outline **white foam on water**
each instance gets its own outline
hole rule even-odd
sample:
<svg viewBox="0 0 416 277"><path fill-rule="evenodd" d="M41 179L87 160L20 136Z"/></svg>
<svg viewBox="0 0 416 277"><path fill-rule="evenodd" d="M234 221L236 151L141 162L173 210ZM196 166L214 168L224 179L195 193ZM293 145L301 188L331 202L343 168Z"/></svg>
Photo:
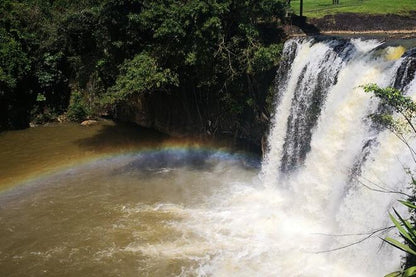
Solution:
<svg viewBox="0 0 416 277"><path fill-rule="evenodd" d="M317 74L334 50L324 42L312 42L308 40L298 40L296 56L293 61L277 105L269 139L269 150L264 161L259 179L252 182L236 182L209 198L198 207L175 206L162 206L182 219L171 221L167 224L180 235L179 239L147 245L131 244L124 251L136 251L151 257L178 258L194 261L192 266L182 268L182 275L215 276L381 276L399 268L401 253L392 247L384 245L380 237L395 236L394 232L377 232L390 225L388 213L401 195L379 192L375 190L406 191L409 178L402 166L415 166L407 147L391 133L374 129L367 116L378 108L378 101L362 90L362 85L373 83L383 86L390 85L402 60L391 61L381 56L373 56L370 51L381 44L376 41L353 40L351 44L355 47L348 58L331 64L339 72L334 83L330 85L317 122L313 127L310 148L304 160L291 172L280 172L283 152L292 150L283 148L288 135L288 117L300 116L292 106L297 88L307 93L313 84L310 74ZM408 86L407 90L414 89L414 80ZM359 172L353 172L354 166L359 168ZM399 208L403 214L407 211Z"/></svg>

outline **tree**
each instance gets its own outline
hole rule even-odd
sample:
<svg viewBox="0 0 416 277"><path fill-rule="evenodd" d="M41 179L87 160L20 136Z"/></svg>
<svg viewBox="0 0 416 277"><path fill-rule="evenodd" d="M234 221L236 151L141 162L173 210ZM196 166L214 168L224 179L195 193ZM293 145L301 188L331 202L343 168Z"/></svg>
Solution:
<svg viewBox="0 0 416 277"><path fill-rule="evenodd" d="M100 108L112 110L116 105L127 105L131 99L140 95L181 95L181 99L191 99L193 105L206 117L209 110L202 107L213 107L218 122L225 118L233 123L243 133L241 126L255 118L259 118L265 105L265 94L274 77L274 69L279 61L283 31L279 28L285 17L287 5L285 0L249 0L245 1L225 0L190 0L186 1L164 0L159 1L141 0L85 0L79 1L61 0L57 1L41 0L5 0L0 2L0 31L1 47L0 60L1 112L1 128L25 127L33 119L53 119L39 115L45 113L62 114L70 105L71 93L77 93L78 105L83 105L90 111L100 112Z"/></svg>
<svg viewBox="0 0 416 277"><path fill-rule="evenodd" d="M112 88L109 94L110 99L108 99L109 103L113 103L127 98L133 94L139 95L137 94L151 93L157 90L161 90L165 88L169 85L174 86L178 86L178 80L177 75L173 74L169 69L162 69L158 66L157 61L146 52L143 52L135 56L132 60L125 61L121 68L121 73L118 77L115 84Z"/></svg>
<svg viewBox="0 0 416 277"><path fill-rule="evenodd" d="M118 22L128 22L116 29L127 35L117 38L117 47L123 50L125 61L114 67L119 62L107 61L111 58L117 56L117 48L112 55L104 56L104 63L118 69L111 75L116 77L112 85L108 82L107 99L116 99L127 102L133 97L145 92L149 94L154 93L180 95L192 100L197 109L210 106L217 105L221 115L228 118L235 118L235 122L246 121L244 116L254 116L258 111L258 107L264 105L262 98L259 94L268 89L260 88L259 77L268 76L264 83L269 86L273 77L267 74L278 64L281 47L279 37L275 31L285 16L286 4L277 0L247 1L202 1L198 0L182 1L167 0L163 1L141 1L142 5L125 16L121 14ZM132 66L140 60L151 65L149 69ZM158 81L148 75L156 72ZM108 46L107 53L113 46Z"/></svg>
<svg viewBox="0 0 416 277"><path fill-rule="evenodd" d="M61 51L62 47L58 30L58 26L65 14L69 14L75 9L82 9L92 1L67 1L29 0L21 1L5 0L0 2L0 110L0 129L13 128L22 128L27 127L29 122L39 115L45 112L49 113L53 112L60 113L66 109L69 99L69 82L67 72L67 57L65 51Z"/></svg>

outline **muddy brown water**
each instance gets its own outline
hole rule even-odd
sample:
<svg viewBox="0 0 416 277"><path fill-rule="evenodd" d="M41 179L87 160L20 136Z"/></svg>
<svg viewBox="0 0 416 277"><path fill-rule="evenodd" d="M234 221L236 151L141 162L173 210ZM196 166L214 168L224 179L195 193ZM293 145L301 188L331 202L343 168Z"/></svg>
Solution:
<svg viewBox="0 0 416 277"><path fill-rule="evenodd" d="M94 126L84 127L74 124L46 126L19 131L0 133L0 182L2 191L0 195L0 276L159 276L196 275L200 266L209 260L216 250L194 230L186 224L201 213L207 215L212 207L229 191L231 184L246 182L256 177L258 172L257 161L248 163L246 156L231 152L220 146L174 140L155 132L128 125L120 125L105 121Z"/></svg>
<svg viewBox="0 0 416 277"><path fill-rule="evenodd" d="M63 166L69 166L74 165L86 159L90 159L104 154L122 152L149 147L156 147L162 144L168 137L156 132L146 129L140 128L134 125L124 124L116 124L111 121L102 121L101 123L86 127L71 123L65 124L54 124L21 130L0 133L0 190L10 187L17 183L30 178L56 170Z"/></svg>

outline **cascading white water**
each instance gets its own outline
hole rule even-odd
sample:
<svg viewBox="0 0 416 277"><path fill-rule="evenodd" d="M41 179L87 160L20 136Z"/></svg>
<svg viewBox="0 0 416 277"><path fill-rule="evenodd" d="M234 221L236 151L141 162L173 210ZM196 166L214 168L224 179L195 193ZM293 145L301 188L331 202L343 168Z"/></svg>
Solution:
<svg viewBox="0 0 416 277"><path fill-rule="evenodd" d="M299 263L292 276L380 276L399 267L399 253L390 247L385 247L377 236L341 250L327 252L361 240L377 229L389 226L387 214L399 196L374 191L380 186L389 191L406 191L408 182L404 167L413 167L412 157L404 144L387 131L381 131L372 126L367 116L377 109L378 103L362 90L360 86L374 82L382 87L395 85L409 94L415 93L414 69L408 70L415 58L410 56L400 58L403 47L380 47L373 51L380 43L376 41L346 40L342 41L329 39L318 41L314 39L302 39L287 42L285 52L290 48L297 53L283 83L278 84L278 100L269 142L269 149L263 165L262 178L266 187L275 189L285 197L279 210L283 210L287 218L302 218L302 227L306 222L309 226L297 237L297 243L307 252L326 252L311 258L309 274L301 269L306 263ZM315 116L308 111L313 102L299 103L293 95L309 95L319 85L319 108L314 107ZM305 127L311 133L310 140L299 140L295 150L290 144L294 138L305 135ZM320 74L332 79L323 86ZM302 117L294 127L288 127L288 123ZM315 77L311 77L307 72L313 72ZM298 253L301 257L308 254ZM299 226L294 226L294 232Z"/></svg>
<svg viewBox="0 0 416 277"><path fill-rule="evenodd" d="M381 86L393 85L411 94L415 92L415 56L413 51L403 55L403 47L385 47L378 41L303 38L288 41L285 45L282 62L276 78L276 108L269 137L269 148L263 163L259 179L235 182L207 199L202 208L188 208L176 205L165 207L170 211L184 216L182 221L171 224L177 231L183 233L182 240L166 244L133 247L129 249L155 257L165 256L173 258L178 255L196 261L196 265L183 268L182 275L216 276L381 276L400 268L401 252L383 243L380 237L395 236L395 230L377 231L391 225L387 214L402 195L377 192L376 190L406 191L409 178L402 166L415 167L407 147L388 131L372 125L367 116L379 108L377 100L362 91L361 84L376 83Z"/></svg>
<svg viewBox="0 0 416 277"><path fill-rule="evenodd" d="M377 232L391 225L387 214L401 196L375 190L406 191L410 179L403 168L404 164L414 169L415 164L406 146L388 131L375 127L367 117L378 108L378 101L362 91L361 84L376 83L381 86L394 85L410 94L415 92L415 54L403 55L402 47L384 47L377 41L302 38L288 41L285 45L282 62L276 78L276 109L269 137L269 148L263 163L259 179L247 180L243 182L231 182L231 186L206 199L202 208L189 208L175 205L164 207L169 211L182 215L184 219L171 225L183 235L180 241L155 245L130 247L128 251L136 251L156 258L162 256L172 258L179 256L196 261L196 265L183 268L182 275L217 276L380 276L400 268L401 252L383 243L380 237L395 236L395 230Z"/></svg>

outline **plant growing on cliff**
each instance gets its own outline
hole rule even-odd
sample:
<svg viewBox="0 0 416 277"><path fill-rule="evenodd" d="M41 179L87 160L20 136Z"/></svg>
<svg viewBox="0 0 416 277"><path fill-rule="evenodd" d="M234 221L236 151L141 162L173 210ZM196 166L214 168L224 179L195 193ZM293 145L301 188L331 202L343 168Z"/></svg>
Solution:
<svg viewBox="0 0 416 277"><path fill-rule="evenodd" d="M374 122L387 128L395 134L401 141L405 143L414 156L415 153L413 148L409 143L405 136L406 134L411 133L416 134L416 130L414 122L416 115L416 103L410 97L406 96L400 91L394 88L381 88L373 83L362 87L366 93L373 93L380 101L381 107L380 112L375 113L370 116ZM416 276L416 226L415 221L412 217L411 221L405 219L393 208L395 216L389 214L391 220L394 224L404 242L404 243L392 238L388 237L383 240L389 244L403 251L407 254L405 268L400 271L390 273L385 277L397 277L401 276L405 277ZM414 203L415 197L412 197L406 201L399 201L409 209L410 214L414 215L416 211L416 206ZM412 177L412 184L416 186L416 179Z"/></svg>
<svg viewBox="0 0 416 277"><path fill-rule="evenodd" d="M416 117L416 104L410 97L406 96L400 91L394 88L389 87L387 88L381 88L374 84L370 84L363 87L365 92L371 92L380 100L382 105L388 108L397 113L397 114L401 116L397 119L394 118L391 113L384 113L386 112L372 114L372 118L387 127L392 131L396 133L402 133L409 130L416 134L416 127L413 121Z"/></svg>
<svg viewBox="0 0 416 277"><path fill-rule="evenodd" d="M395 239L388 237L383 240L393 246L407 253L408 256L406 265L407 267L401 271L392 272L385 277L397 277L401 276L406 277L416 276L416 266L409 261L416 258L416 229L415 225L410 222L402 217L394 208L395 216L389 214L391 220L400 234L400 236L406 243L402 243ZM416 213L416 206L412 203L408 201L399 201L404 205L409 208L410 213Z"/></svg>

